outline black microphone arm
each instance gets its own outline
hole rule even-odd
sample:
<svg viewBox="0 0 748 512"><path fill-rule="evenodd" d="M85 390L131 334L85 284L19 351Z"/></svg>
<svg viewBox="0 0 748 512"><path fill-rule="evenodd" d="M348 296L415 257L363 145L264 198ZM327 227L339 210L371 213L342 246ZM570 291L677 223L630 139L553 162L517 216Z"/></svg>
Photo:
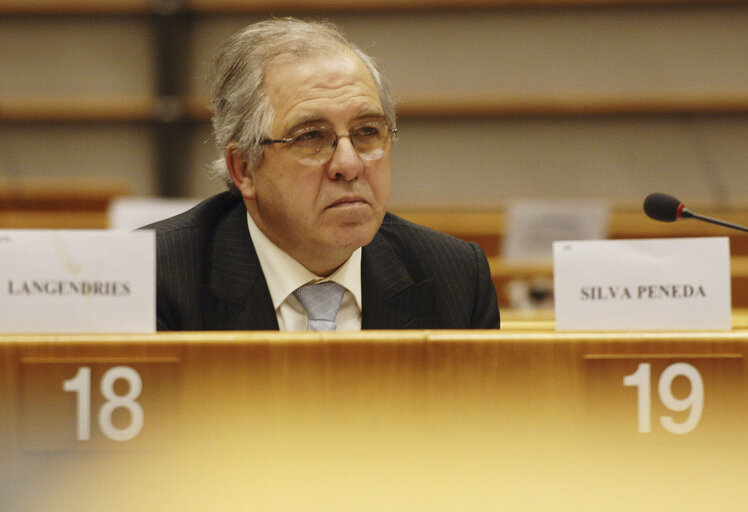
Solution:
<svg viewBox="0 0 748 512"><path fill-rule="evenodd" d="M725 221L701 215L693 212L686 208L678 199L663 193L652 193L644 200L644 211L649 217L660 221L671 222L684 218L692 218L729 228L735 229L744 232L748 232L748 227L746 227Z"/></svg>

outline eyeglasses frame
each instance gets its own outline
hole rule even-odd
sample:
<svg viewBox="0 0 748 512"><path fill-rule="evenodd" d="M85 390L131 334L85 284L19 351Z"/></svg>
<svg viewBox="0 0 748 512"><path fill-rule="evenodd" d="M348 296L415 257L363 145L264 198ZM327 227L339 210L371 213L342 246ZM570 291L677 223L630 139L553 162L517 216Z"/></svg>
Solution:
<svg viewBox="0 0 748 512"><path fill-rule="evenodd" d="M259 145L265 145L283 143L287 144L293 142L296 138L282 138L280 139L263 139L259 141ZM355 150L356 149L355 145L350 138L350 131L338 134L336 132L331 147L333 148L337 148L339 138L344 137L348 137ZM382 123L387 127L387 131L391 136L398 132L397 128L392 128L386 123Z"/></svg>

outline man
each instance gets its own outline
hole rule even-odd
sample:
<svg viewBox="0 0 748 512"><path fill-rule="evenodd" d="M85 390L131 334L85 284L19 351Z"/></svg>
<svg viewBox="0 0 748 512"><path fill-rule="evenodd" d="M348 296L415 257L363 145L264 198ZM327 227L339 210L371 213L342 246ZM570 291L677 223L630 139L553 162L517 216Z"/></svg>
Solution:
<svg viewBox="0 0 748 512"><path fill-rule="evenodd" d="M387 87L373 60L350 43L332 25L279 18L249 26L221 45L213 62L211 95L215 138L224 156L215 164L230 190L210 198L189 211L151 226L157 231L158 269L158 330L328 330L452 328L499 328L497 298L485 256L479 247L410 223L386 212L390 191L390 150L395 129L395 109Z"/></svg>

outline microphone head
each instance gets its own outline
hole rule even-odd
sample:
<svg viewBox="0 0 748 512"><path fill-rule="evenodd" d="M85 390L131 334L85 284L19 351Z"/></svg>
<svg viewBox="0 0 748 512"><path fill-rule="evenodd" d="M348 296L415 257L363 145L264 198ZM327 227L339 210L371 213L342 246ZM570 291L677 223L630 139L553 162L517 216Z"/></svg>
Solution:
<svg viewBox="0 0 748 512"><path fill-rule="evenodd" d="M663 193L652 193L645 199L643 207L646 215L653 219L666 222L674 222L680 218L683 205L678 199Z"/></svg>

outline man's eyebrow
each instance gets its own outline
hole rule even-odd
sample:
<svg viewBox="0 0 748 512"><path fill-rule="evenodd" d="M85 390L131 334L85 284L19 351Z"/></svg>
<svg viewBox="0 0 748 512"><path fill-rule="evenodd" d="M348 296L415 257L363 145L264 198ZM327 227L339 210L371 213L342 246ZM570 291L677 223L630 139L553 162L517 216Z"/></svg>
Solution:
<svg viewBox="0 0 748 512"><path fill-rule="evenodd" d="M331 124L329 120L322 117L310 115L299 119L289 128L286 131L286 133L292 133L306 126L327 126ZM372 119L381 120L385 120L385 114L380 111L366 111L351 119L350 123L354 123L358 121Z"/></svg>
<svg viewBox="0 0 748 512"><path fill-rule="evenodd" d="M372 119L383 120L385 119L385 115L383 112L377 111L372 111L370 112L366 112L359 115L354 118L354 120Z"/></svg>
<svg viewBox="0 0 748 512"><path fill-rule="evenodd" d="M286 131L286 133L291 133L298 130L300 128L305 126L316 125L328 125L329 123L326 119L314 116L307 116L299 119L290 127Z"/></svg>

